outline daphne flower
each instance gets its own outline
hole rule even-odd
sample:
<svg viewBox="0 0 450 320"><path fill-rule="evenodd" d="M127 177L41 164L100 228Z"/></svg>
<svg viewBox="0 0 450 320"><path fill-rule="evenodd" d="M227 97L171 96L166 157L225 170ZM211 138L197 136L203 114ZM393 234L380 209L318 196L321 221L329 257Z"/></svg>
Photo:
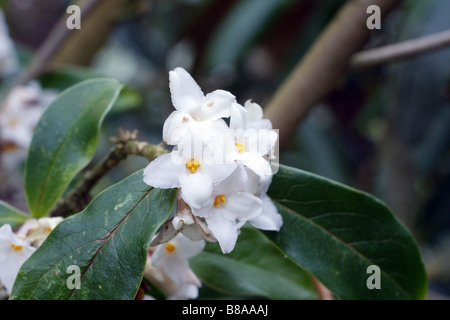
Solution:
<svg viewBox="0 0 450 320"><path fill-rule="evenodd" d="M56 92L52 90L42 90L38 84L34 83L28 85L13 87L6 98L6 102L0 113L0 136L2 140L19 148L27 149L31 141L34 129L37 123L45 109L56 97Z"/></svg>
<svg viewBox="0 0 450 320"><path fill-rule="evenodd" d="M262 202L258 197L245 191L247 179L247 175L244 169L239 165L236 170L231 175L215 186L209 203L200 209L193 209L194 214L205 219L207 226L219 243L223 253L228 253L232 251L236 243L240 227L248 221L255 218L262 213Z"/></svg>
<svg viewBox="0 0 450 320"><path fill-rule="evenodd" d="M206 147L203 151L199 151L194 153L186 152L182 150L174 149L171 153L162 155L151 162L144 170L144 182L151 186L164 189L171 188L181 188L181 195L185 202L192 207L198 208L204 205L211 195L213 184L219 182L230 174L236 166L235 164L223 164L207 163L210 161L203 161L208 158L207 154L211 152Z"/></svg>
<svg viewBox="0 0 450 320"><path fill-rule="evenodd" d="M0 281L10 295L15 280L21 266L31 255L36 249L31 246L28 242L17 237L13 232L10 225L6 224L0 228Z"/></svg>
<svg viewBox="0 0 450 320"><path fill-rule="evenodd" d="M44 241L51 232L63 219L62 217L44 217L37 219L28 219L20 228L16 234L20 238L27 241L29 243L34 247L39 247Z"/></svg>
<svg viewBox="0 0 450 320"><path fill-rule="evenodd" d="M249 129L262 129L271 130L272 126L271 121L263 118L263 111L262 107L258 104L250 100L247 100L243 107L237 103L233 104L231 109L230 128L238 128L246 130Z"/></svg>
<svg viewBox="0 0 450 320"><path fill-rule="evenodd" d="M205 244L203 240L199 241L192 241L180 233L170 241L160 244L154 249L152 248L144 274L148 279L154 282L162 288L168 295L168 299L192 299L197 297L198 293L198 289L201 285L200 281L190 269L188 260L202 252Z"/></svg>
<svg viewBox="0 0 450 320"><path fill-rule="evenodd" d="M272 130L270 121L262 118L262 110L260 106L247 100L245 107L235 103L232 107L230 122L230 128L234 130L234 136L236 148L233 157L239 163L244 165L259 175L263 175L267 176L272 175L272 170L269 161L265 158L271 154L278 138L278 134Z"/></svg>
<svg viewBox="0 0 450 320"><path fill-rule="evenodd" d="M182 68L177 68L169 72L170 88L172 102L176 110L168 118L164 123L163 132L163 140L170 145L177 145L187 136L189 136L189 132L197 128L200 130L211 128L226 127L225 122L220 118L229 117L231 105L235 102L235 97L229 92L222 90L217 90L205 95L194 79L190 76L188 72Z"/></svg>
<svg viewBox="0 0 450 320"><path fill-rule="evenodd" d="M272 176L260 176L256 174L250 170L246 170L248 177L246 187L246 191L253 194L261 200L262 204L262 209L261 214L252 219L249 220L249 223L255 227L262 230L275 231L279 231L283 223L282 216L278 212L276 207L270 198L267 194L267 192L272 180Z"/></svg>

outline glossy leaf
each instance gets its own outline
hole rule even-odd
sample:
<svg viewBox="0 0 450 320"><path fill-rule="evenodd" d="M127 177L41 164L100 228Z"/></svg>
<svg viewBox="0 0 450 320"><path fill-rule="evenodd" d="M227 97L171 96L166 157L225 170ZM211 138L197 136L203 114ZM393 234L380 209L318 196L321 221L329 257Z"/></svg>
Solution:
<svg viewBox="0 0 450 320"><path fill-rule="evenodd" d="M420 252L414 239L405 227L395 218L386 205L370 195L307 172L280 165L280 170L274 177L269 194L283 217L285 223L279 232L265 232L283 252L313 274L338 297L344 299L425 299L427 284L427 280ZM380 281L381 289L368 289L367 282L373 283L373 278L369 279L374 273L367 270L373 264L380 268Z"/></svg>
<svg viewBox="0 0 450 320"><path fill-rule="evenodd" d="M250 296L277 299L312 299L317 298L310 275L282 253L264 236L260 230L244 227L241 231L235 249L229 254L224 255L216 244L208 243L205 251L190 260L190 266L205 285L223 293L235 296Z"/></svg>
<svg viewBox="0 0 450 320"><path fill-rule="evenodd" d="M10 224L12 228L14 228L23 224L29 217L29 216L5 202L0 200L0 227L4 225L5 224Z"/></svg>
<svg viewBox="0 0 450 320"><path fill-rule="evenodd" d="M25 167L25 189L29 208L32 214L37 217L43 217L50 211L57 200L63 193L70 182L79 171L88 164L95 152L99 135L100 126L105 116L117 98L122 86L118 81L110 79L95 79L82 82L64 91L57 98L45 111L35 129Z"/></svg>
<svg viewBox="0 0 450 320"><path fill-rule="evenodd" d="M100 299L133 299L141 282L146 261L148 248L151 238L168 217L176 197L176 190L171 189L163 190L151 188L142 181L142 170L100 193L83 212L67 218L56 227L40 247L24 264L19 272L10 299L81 299L85 300ZM77 278L69 278L76 273L68 269L71 266L78 266L80 273L80 289L72 288L66 284L76 285Z"/></svg>

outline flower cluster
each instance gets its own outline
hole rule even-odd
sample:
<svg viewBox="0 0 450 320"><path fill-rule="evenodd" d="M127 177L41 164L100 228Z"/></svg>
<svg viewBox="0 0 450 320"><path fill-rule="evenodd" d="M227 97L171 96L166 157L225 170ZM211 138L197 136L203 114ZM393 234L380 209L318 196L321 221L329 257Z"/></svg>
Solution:
<svg viewBox="0 0 450 320"><path fill-rule="evenodd" d="M198 289L201 285L201 283L189 266L188 259L197 255L203 250L205 244L204 241L193 241L184 236L181 232L167 242L150 248L144 273L144 277L156 285L163 290L169 300L181 300L198 298Z"/></svg>
<svg viewBox="0 0 450 320"><path fill-rule="evenodd" d="M21 266L42 243L50 233L63 219L60 217L51 218L28 219L15 234L10 225L6 224L0 227L0 292L5 290L0 296L6 296L10 294L15 280Z"/></svg>
<svg viewBox="0 0 450 320"><path fill-rule="evenodd" d="M192 240L218 241L223 253L228 253L233 250L241 227L247 222L260 229L279 231L283 220L266 194L271 182L272 174L271 162L278 137L269 120L263 118L262 107L251 101L247 101L243 106L237 103L235 96L225 90L217 90L205 95L192 77L181 67L169 72L171 99L176 110L165 121L163 129L163 139L166 144L174 146L171 152L160 156L150 163L144 170L144 182L156 188L179 188L179 197L176 215L167 223L153 244L167 242L180 232ZM224 120L229 117L229 124Z"/></svg>

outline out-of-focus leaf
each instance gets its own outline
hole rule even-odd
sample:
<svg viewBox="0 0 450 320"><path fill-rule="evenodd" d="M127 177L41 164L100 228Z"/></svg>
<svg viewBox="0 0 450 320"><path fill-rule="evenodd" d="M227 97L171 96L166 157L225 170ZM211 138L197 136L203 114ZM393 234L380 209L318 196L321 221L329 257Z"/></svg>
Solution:
<svg viewBox="0 0 450 320"><path fill-rule="evenodd" d="M14 228L22 224L28 219L29 219L29 216L5 202L0 200L0 227L5 224L10 224L12 228Z"/></svg>
<svg viewBox="0 0 450 320"><path fill-rule="evenodd" d="M91 79L107 77L106 75L94 69L75 66L64 66L46 73L39 78L41 85L46 88L50 88L62 91L80 82ZM141 105L143 101L142 95L137 90L125 85L121 91L114 105L114 109L110 110L111 114L121 113L135 108Z"/></svg>
<svg viewBox="0 0 450 320"><path fill-rule="evenodd" d="M45 111L35 128L25 167L25 190L29 208L33 216L40 217L45 216L63 193L70 182L81 169L88 164L95 152L99 135L101 123L117 98L122 86L118 81L111 79L95 79L82 82L66 90L57 97Z"/></svg>

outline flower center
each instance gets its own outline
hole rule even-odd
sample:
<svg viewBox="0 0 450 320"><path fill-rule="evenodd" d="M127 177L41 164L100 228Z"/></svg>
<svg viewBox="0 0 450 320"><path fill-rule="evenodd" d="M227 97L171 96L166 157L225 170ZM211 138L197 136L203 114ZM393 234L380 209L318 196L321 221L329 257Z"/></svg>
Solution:
<svg viewBox="0 0 450 320"><path fill-rule="evenodd" d="M23 246L17 246L13 244L11 244L11 248L16 251L21 251L23 248Z"/></svg>
<svg viewBox="0 0 450 320"><path fill-rule="evenodd" d="M220 205L225 203L226 201L226 199L224 195L222 194L223 195L219 195L215 197L214 204L215 207L219 207Z"/></svg>
<svg viewBox="0 0 450 320"><path fill-rule="evenodd" d="M174 246L172 243L166 243L164 246L166 251L169 253L170 253L176 250L175 244Z"/></svg>
<svg viewBox="0 0 450 320"><path fill-rule="evenodd" d="M246 151L245 150L245 144L241 143L235 143L235 144L237 148L239 153L242 152Z"/></svg>
<svg viewBox="0 0 450 320"><path fill-rule="evenodd" d="M191 159L190 161L186 163L186 167L192 172L190 173L195 173L200 165L200 163L194 159Z"/></svg>

